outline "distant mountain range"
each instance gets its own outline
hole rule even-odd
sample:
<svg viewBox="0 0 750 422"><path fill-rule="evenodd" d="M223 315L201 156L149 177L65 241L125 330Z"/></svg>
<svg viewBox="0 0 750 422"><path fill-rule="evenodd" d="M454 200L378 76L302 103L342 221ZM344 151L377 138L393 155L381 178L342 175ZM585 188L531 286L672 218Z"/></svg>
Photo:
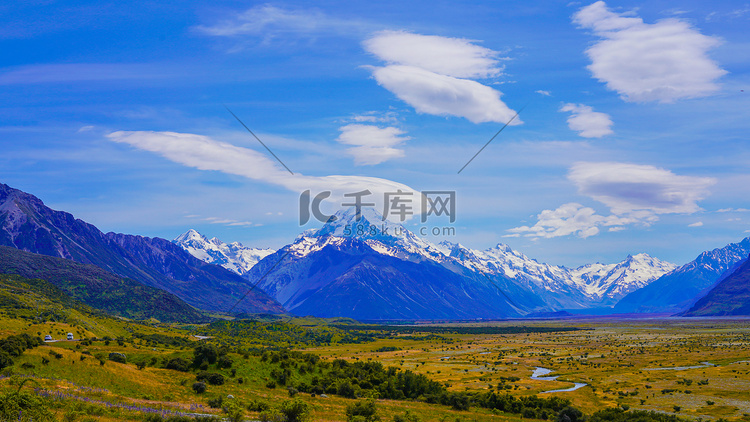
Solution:
<svg viewBox="0 0 750 422"><path fill-rule="evenodd" d="M192 229L171 242L164 239L104 232L66 212L52 210L32 195L0 184L0 247L0 272L47 280L72 299L114 315L139 319L152 317L167 321L189 322L202 321L206 314L201 311L245 313L289 313L327 317L348 317L363 320L435 320L496 318L553 317L579 312L642 313L680 313L691 316L744 314L750 312L747 257L750 252L750 239L700 254L694 261L679 267L644 254L631 255L621 262L612 264L590 264L575 268L540 263L502 244L480 251L446 241L435 246L398 224L385 221L375 210L365 209L359 217L351 210L339 212L317 230L307 231L279 250L257 249L207 238Z"/></svg>
<svg viewBox="0 0 750 422"><path fill-rule="evenodd" d="M642 254L631 256L617 264L592 264L573 269L540 263L501 244L482 252L447 242L434 245L418 237L401 225L387 222L375 210L365 209L358 223L353 210L338 213L319 230L301 235L292 243L263 259L245 275L294 313L321 316L344 316L363 319L460 319L516 317L534 313L553 312L562 309L580 309L612 306L622 297L674 269L676 265ZM208 241L205 237L192 230L174 240L197 257L215 256L214 244L224 244L217 240ZM232 256L221 256L221 262L231 262Z"/></svg>
<svg viewBox="0 0 750 422"><path fill-rule="evenodd" d="M210 239L191 229L174 239L173 242L181 247L195 257L205 262L221 266L240 275L245 275L257 262L276 251L272 249L262 249L247 247L238 242L229 243L225 243L215 237Z"/></svg>
<svg viewBox="0 0 750 422"><path fill-rule="evenodd" d="M164 239L112 233L104 234L92 225L74 218L71 214L50 209L34 196L0 183L0 244L25 251L63 258L86 264L94 265L109 272L173 294L196 308L214 312L226 312L234 306L234 312L255 312L280 313L284 311L280 304L252 286L248 280L219 266L210 264L194 257L178 246Z"/></svg>
<svg viewBox="0 0 750 422"><path fill-rule="evenodd" d="M695 301L708 293L720 280L733 272L750 254L750 238L746 238L740 242L730 244L724 247L701 253L696 259L659 278L648 285L624 297L614 308L615 312L622 313L675 313L683 311L691 307Z"/></svg>

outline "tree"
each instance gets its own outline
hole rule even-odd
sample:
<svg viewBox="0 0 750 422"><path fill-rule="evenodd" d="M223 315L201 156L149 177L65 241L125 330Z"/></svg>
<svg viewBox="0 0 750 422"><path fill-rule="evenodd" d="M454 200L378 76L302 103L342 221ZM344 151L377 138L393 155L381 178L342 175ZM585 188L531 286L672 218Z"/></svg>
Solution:
<svg viewBox="0 0 750 422"><path fill-rule="evenodd" d="M556 422L581 422L584 420L583 413L579 410L570 406L561 409L556 418Z"/></svg>
<svg viewBox="0 0 750 422"><path fill-rule="evenodd" d="M197 345L194 351L194 355L193 364L197 367L201 365L204 361L210 364L214 364L218 360L219 352L216 346L205 343Z"/></svg>

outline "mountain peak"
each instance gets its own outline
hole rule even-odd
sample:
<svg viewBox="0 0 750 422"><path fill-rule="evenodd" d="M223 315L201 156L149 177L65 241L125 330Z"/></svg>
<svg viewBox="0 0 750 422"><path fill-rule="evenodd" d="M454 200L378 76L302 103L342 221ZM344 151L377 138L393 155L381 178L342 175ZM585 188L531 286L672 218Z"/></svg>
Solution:
<svg viewBox="0 0 750 422"><path fill-rule="evenodd" d="M338 211L327 220L323 227L316 231L313 237L328 237L330 236L339 237L375 238L377 239L398 237L403 235L408 231L400 224L391 222L387 219L376 209L369 207L363 207L357 212L356 208L351 208Z"/></svg>
<svg viewBox="0 0 750 422"><path fill-rule="evenodd" d="M174 243L182 244L191 241L201 241L208 242L209 240L204 236L197 231L192 228L180 235L173 240Z"/></svg>

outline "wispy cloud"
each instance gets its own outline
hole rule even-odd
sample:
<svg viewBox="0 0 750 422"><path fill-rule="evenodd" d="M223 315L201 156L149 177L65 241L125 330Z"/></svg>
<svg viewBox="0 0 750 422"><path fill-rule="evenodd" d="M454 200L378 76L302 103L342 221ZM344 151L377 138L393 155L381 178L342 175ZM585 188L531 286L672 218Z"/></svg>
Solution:
<svg viewBox="0 0 750 422"><path fill-rule="evenodd" d="M433 115L463 117L474 123L489 122L506 123L516 114L500 98L503 93L470 78L485 78L501 76L503 68L499 63L499 53L476 44L471 40L391 31L383 31L363 42L365 49L387 64L382 67L371 67L374 77L378 83L419 112ZM522 124L517 118L512 124Z"/></svg>
<svg viewBox="0 0 750 422"><path fill-rule="evenodd" d="M567 121L568 125L571 130L579 132L580 136L588 138L599 138L614 133L611 129L613 123L608 114L600 112L595 112L592 107L581 104L576 104L568 103L563 105L560 111L565 112L572 112Z"/></svg>
<svg viewBox="0 0 750 422"><path fill-rule="evenodd" d="M705 224L701 221L697 221L699 222L692 223L687 226L689 227L701 227Z"/></svg>
<svg viewBox="0 0 750 422"><path fill-rule="evenodd" d="M168 67L149 64L133 64L119 63L115 64L99 63L67 63L65 64L52 64L32 65L0 69L0 85L57 83L64 82L87 82L148 79L165 79L178 76L179 72L174 72Z"/></svg>
<svg viewBox="0 0 750 422"><path fill-rule="evenodd" d="M408 186L391 180L371 177L339 175L317 176L307 176L297 173L292 175L261 153L248 148L239 147L201 135L186 133L142 131L118 131L106 135L111 141L129 145L139 149L155 153L176 163L201 170L216 171L245 177L250 179L280 186L298 194L310 189L313 195L325 191L331 191L331 196L327 199L329 205L333 207L344 202L344 194L368 190L373 194L366 199L373 202L382 210L385 193L399 191L412 192L414 200L413 205L415 215L419 215L421 203L421 194Z"/></svg>
<svg viewBox="0 0 750 422"><path fill-rule="evenodd" d="M554 210L545 210L538 214L536 224L532 226L523 226L510 229L509 232L535 238L543 237L547 238L574 235L584 238L598 234L601 227L610 227L609 231L618 231L629 225L636 224L648 226L658 221L660 214L682 213L691 214L701 210L697 203L708 194L708 188L717 181L712 178L685 176L677 175L668 170L646 165L610 162L577 163L570 169L568 177L578 188L579 192L605 205L610 209L611 215L607 216L598 215L593 208L583 206L577 203L567 203Z"/></svg>
<svg viewBox="0 0 750 422"><path fill-rule="evenodd" d="M210 36L239 38L240 37L251 37L259 39L266 43L281 39L317 37L323 35L340 35L349 36L356 35L360 36L375 29L366 22L358 19L344 18L335 17L316 9L287 9L268 4L255 6L242 12L236 13L231 16L213 24L195 26L195 30Z"/></svg>
<svg viewBox="0 0 750 422"><path fill-rule="evenodd" d="M579 10L573 17L574 22L584 28L591 29L601 40L585 50L592 63L588 67L595 77L606 84L608 88L617 92L627 101L644 102L652 101L671 102L681 99L707 96L719 89L715 80L727 73L708 57L708 51L720 44L719 38L703 35L684 20L673 18L661 20L653 24L647 24L640 18L612 12L603 1L598 1Z"/></svg>
<svg viewBox="0 0 750 422"><path fill-rule="evenodd" d="M375 165L394 158L404 157L404 151L395 147L409 139L409 137L405 137L403 131L394 127L388 127L382 128L372 125L354 124L350 124L340 128L341 134L337 139L339 143L355 146L346 150L353 156L357 165Z"/></svg>

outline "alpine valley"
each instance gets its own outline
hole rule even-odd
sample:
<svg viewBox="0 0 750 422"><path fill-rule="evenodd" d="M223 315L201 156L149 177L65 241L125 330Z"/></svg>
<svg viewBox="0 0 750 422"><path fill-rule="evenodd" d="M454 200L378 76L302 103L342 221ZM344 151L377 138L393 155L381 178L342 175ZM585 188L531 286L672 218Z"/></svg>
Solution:
<svg viewBox="0 0 750 422"><path fill-rule="evenodd" d="M377 211L365 208L359 216L351 209L337 213L318 229L305 231L289 244L278 250L251 248L238 243L226 243L190 230L173 240L103 232L65 212L52 210L32 195L0 184L0 246L5 246L0 272L41 278L89 306L126 317L181 321L201 321L213 314L289 313L302 316L347 317L362 320L459 320L550 317L623 313L705 315L742 314L747 307L747 288L743 274L747 272L746 258L750 252L750 238L699 255L695 260L679 267L642 253L627 256L622 262L608 264L594 263L575 268L540 263L503 244L482 251L451 242L433 244L415 235L402 224L385 221ZM140 301L123 299L141 297Z"/></svg>

